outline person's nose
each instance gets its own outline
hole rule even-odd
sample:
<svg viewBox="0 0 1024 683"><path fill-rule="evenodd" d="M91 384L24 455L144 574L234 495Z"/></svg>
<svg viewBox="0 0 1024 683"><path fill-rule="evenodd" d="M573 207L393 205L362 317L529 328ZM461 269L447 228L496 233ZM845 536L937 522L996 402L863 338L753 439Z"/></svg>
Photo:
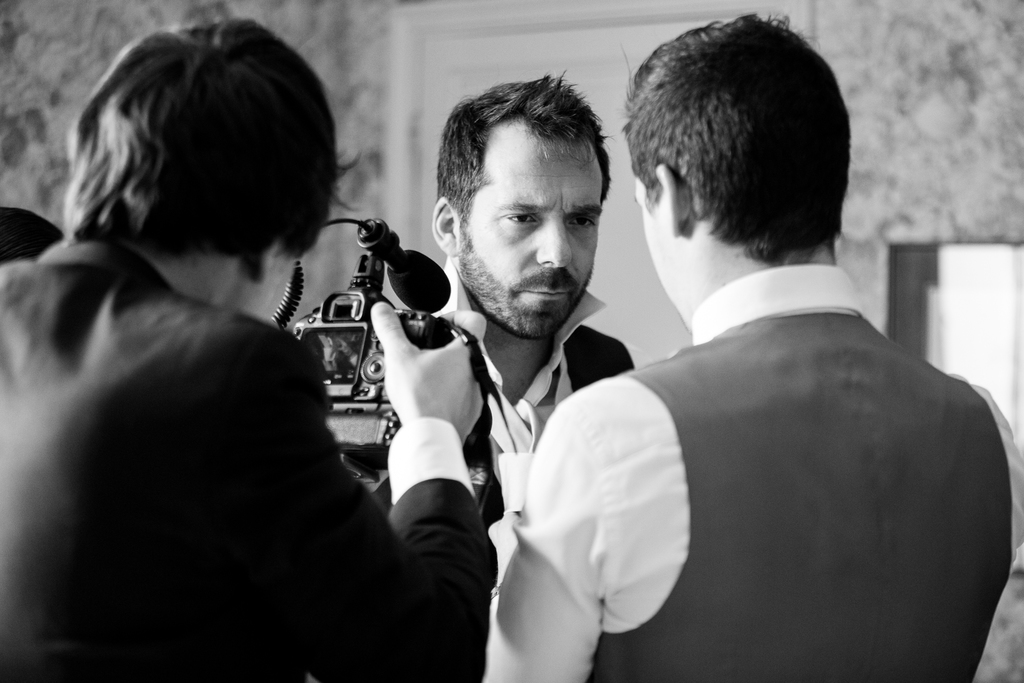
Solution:
<svg viewBox="0 0 1024 683"><path fill-rule="evenodd" d="M567 228L560 220L548 219L537 233L538 240L537 255L537 260L540 265L553 268L565 268L572 262L572 249Z"/></svg>

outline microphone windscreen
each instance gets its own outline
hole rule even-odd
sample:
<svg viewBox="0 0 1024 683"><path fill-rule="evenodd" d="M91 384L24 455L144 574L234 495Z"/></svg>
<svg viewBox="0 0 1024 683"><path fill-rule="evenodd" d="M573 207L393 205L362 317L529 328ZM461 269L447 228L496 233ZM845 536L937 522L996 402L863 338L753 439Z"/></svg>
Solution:
<svg viewBox="0 0 1024 683"><path fill-rule="evenodd" d="M443 269L433 260L421 253L413 250L406 250L408 261L408 268L403 272L398 272L393 269L388 268L389 280L398 298L411 309L433 313L441 309L449 300L451 291L450 283Z"/></svg>

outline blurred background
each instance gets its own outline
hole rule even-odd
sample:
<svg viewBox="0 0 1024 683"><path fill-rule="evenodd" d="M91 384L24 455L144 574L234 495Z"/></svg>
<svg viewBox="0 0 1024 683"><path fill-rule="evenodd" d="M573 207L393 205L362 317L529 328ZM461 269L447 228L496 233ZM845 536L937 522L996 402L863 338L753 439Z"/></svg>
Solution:
<svg viewBox="0 0 1024 683"><path fill-rule="evenodd" d="M808 35L834 69L850 111L853 137L851 175L838 258L859 289L869 320L901 344L940 367L988 388L1019 435L1024 429L1022 354L1024 345L1024 127L1024 1L1011 0L783 0L765 2L733 0L301 0L0 0L0 205L28 208L62 226L62 200L67 178L66 133L93 86L124 44L162 26L248 16L265 24L304 54L325 82L339 131L339 158L358 161L341 183L335 216L383 217L407 245L442 259L428 232L438 137L448 110L462 97L499 82L563 73L589 98L611 137L612 189L604 214L592 292L609 304L594 324L659 358L689 344L688 335L659 288L646 250L622 133L622 102L631 72L656 45L695 25L752 12L790 16L792 25ZM977 681L1024 681L1024 574L1013 574L996 619ZM308 282L300 313L315 307L330 292L347 288L358 253L353 232L341 227L328 230L304 263Z"/></svg>

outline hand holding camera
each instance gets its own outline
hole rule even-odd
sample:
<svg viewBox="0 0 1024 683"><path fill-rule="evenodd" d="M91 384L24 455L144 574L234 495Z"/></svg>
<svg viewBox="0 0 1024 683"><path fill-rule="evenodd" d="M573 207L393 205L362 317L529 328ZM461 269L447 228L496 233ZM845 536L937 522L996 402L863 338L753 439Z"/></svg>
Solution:
<svg viewBox="0 0 1024 683"><path fill-rule="evenodd" d="M490 413L481 396L499 394L490 378L477 340L486 325L482 317L472 312L456 312L455 325L430 314L445 304L451 289L442 268L421 253L401 249L397 235L381 220L334 219L327 224L348 223L358 226L358 242L367 252L359 258L348 289L330 294L321 305L295 323L294 334L324 366L326 391L332 405L326 422L340 445L346 465L359 479L372 483L379 481L379 471L388 468L387 457L390 444L400 426L399 414L409 420L419 417L438 417L452 422L463 441L467 465L489 464ZM415 310L394 310L383 294L385 266L396 294ZM275 319L283 328L298 302L290 298L283 302ZM300 268L293 279L296 292L301 292ZM378 330L378 317L384 322L384 331Z"/></svg>
<svg viewBox="0 0 1024 683"><path fill-rule="evenodd" d="M433 417L451 422L455 427L461 440L465 441L481 413L483 400L472 369L470 348L458 336L444 347L420 349L409 340L401 319L390 305L378 302L371 310L373 327L387 358L386 391L393 407L404 422L423 417ZM483 336L485 321L481 315L466 311L456 321L456 325L479 339Z"/></svg>

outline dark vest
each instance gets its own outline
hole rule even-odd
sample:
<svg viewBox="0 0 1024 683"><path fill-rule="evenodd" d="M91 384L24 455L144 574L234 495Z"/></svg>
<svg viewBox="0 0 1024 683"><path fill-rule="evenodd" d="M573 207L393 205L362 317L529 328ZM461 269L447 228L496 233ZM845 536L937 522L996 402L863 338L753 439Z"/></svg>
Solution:
<svg viewBox="0 0 1024 683"><path fill-rule="evenodd" d="M814 681L969 682L974 675L1011 562L1011 503L1006 455L989 407L971 387L908 355L855 316L816 314L755 321L633 375L662 398L676 422L690 491L691 535L688 559L666 602L650 621L627 633L601 635L595 658L595 682L722 681Z"/></svg>
<svg viewBox="0 0 1024 683"><path fill-rule="evenodd" d="M574 392L599 380L620 374L634 368L631 356L622 342L588 327L580 325L566 341L563 346L570 383Z"/></svg>

